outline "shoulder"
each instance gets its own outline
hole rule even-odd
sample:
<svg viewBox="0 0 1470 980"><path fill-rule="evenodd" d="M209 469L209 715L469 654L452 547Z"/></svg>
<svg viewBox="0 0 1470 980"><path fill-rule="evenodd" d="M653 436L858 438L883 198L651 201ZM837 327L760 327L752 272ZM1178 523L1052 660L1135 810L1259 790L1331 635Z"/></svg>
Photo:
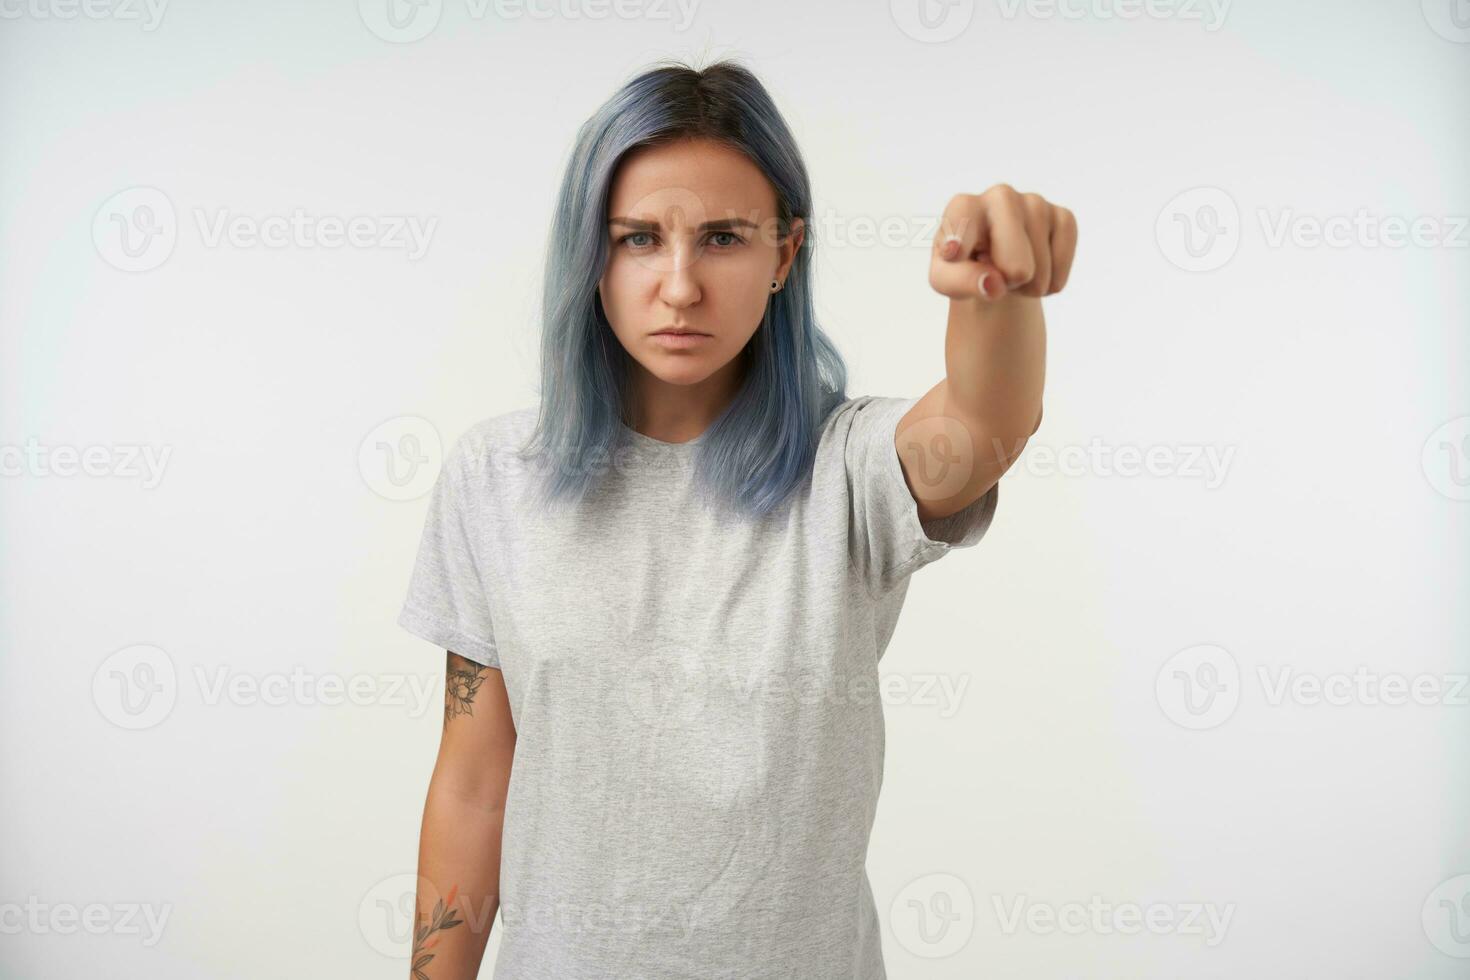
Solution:
<svg viewBox="0 0 1470 980"><path fill-rule="evenodd" d="M917 402L918 398L903 396L883 396L870 394L851 397L834 406L821 425L820 445L842 445L855 436L893 434L901 417Z"/></svg>
<svg viewBox="0 0 1470 980"><path fill-rule="evenodd" d="M445 457L445 462L463 470L471 470L491 465L497 458L510 455L523 446L530 434L537 418L538 406L530 405L482 418L468 427L456 438Z"/></svg>

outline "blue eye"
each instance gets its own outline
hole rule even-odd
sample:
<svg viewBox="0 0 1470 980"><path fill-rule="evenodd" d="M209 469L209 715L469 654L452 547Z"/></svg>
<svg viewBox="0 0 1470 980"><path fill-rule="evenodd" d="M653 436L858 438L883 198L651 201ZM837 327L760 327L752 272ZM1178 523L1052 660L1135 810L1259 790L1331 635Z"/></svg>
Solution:
<svg viewBox="0 0 1470 980"><path fill-rule="evenodd" d="M745 243L738 234L728 231L711 232L711 239L722 237L729 240L715 243L718 248L725 249L736 247ZM616 244L625 245L635 250L642 250L650 246L633 243L631 239L646 237L653 237L653 233L647 232L633 232L618 239Z"/></svg>

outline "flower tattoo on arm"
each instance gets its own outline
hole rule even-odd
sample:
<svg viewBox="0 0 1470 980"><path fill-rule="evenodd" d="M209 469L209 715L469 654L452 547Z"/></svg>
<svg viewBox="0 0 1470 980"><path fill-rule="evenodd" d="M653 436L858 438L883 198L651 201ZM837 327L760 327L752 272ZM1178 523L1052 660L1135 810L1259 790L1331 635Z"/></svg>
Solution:
<svg viewBox="0 0 1470 980"><path fill-rule="evenodd" d="M473 714L472 705L489 668L449 651L446 670L445 725L455 716Z"/></svg>

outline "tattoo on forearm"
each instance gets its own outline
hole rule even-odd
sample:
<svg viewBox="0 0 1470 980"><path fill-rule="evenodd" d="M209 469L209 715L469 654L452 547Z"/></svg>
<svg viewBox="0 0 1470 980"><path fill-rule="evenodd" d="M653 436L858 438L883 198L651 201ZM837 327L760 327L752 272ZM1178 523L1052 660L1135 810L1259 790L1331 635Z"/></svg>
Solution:
<svg viewBox="0 0 1470 980"><path fill-rule="evenodd" d="M487 667L450 652L447 663L445 707L445 726L454 717L461 714L473 715L472 704L487 671Z"/></svg>
<svg viewBox="0 0 1470 980"><path fill-rule="evenodd" d="M437 933L461 924L463 920L455 918L455 911L452 906L457 892L457 885L453 885L445 897L437 901L429 922L416 928L411 956L413 980L429 980L428 974L423 970L436 954L426 952L436 945L439 939Z"/></svg>

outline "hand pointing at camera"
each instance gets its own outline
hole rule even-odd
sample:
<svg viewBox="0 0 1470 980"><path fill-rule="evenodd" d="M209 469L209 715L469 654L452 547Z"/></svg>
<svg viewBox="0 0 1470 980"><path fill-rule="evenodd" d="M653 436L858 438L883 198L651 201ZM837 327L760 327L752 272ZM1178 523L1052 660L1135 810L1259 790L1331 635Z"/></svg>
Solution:
<svg viewBox="0 0 1470 980"><path fill-rule="evenodd" d="M950 300L944 344L945 377L925 393L901 420L895 444L911 488L922 480L919 461L927 457L919 443L924 433L943 431L961 469L970 474L962 487L938 501L917 494L919 518L927 520L951 515L989 492L1018 457L1041 423L1046 341L1041 298L1061 291L1070 277L1077 240L1077 223L1071 211L1032 193L1020 193L1002 182L979 194L955 194L943 212L930 259L929 285Z"/></svg>
<svg viewBox="0 0 1470 980"><path fill-rule="evenodd" d="M943 213L930 265L930 284L937 292L952 299L997 300L1010 293L1039 298L1062 290L1071 269L1077 238L1077 225L1072 212L1033 193L1020 193L1003 182L978 195L958 194L952 198Z"/></svg>

